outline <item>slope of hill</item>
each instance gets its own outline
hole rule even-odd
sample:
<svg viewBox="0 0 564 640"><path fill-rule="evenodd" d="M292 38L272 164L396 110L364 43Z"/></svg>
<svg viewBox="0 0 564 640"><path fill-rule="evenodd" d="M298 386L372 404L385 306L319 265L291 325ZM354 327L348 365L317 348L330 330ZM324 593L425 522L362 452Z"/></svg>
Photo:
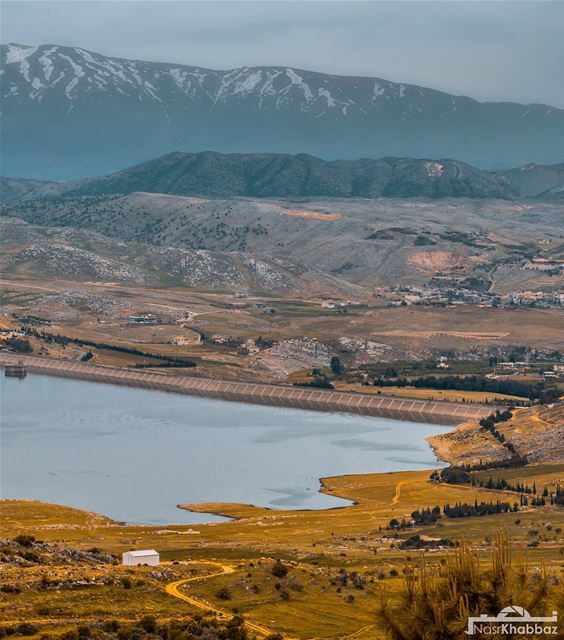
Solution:
<svg viewBox="0 0 564 640"><path fill-rule="evenodd" d="M1 202L12 202L64 195L68 196L124 194L140 191L176 195L199 195L224 197L289 198L327 197L402 198L420 197L433 199L449 197L492 198L509 199L523 197L548 200L559 198L564 191L564 164L551 166L529 165L504 171L484 171L458 161L399 158L393 158L327 161L305 154L222 154L215 152L188 153L174 152L110 175L69 182L49 182L12 178L1 178Z"/></svg>
<svg viewBox="0 0 564 640"><path fill-rule="evenodd" d="M196 154L175 152L110 176L86 180L68 191L68 195L83 195L125 193L140 191L181 195L243 196L250 197L370 197L497 197L506 198L512 195L511 185L502 185L495 176L460 162L448 160L437 161L400 158L386 158L378 160L335 161L330 162L304 154L294 155L272 154L234 154L226 155L210 152Z"/></svg>
<svg viewBox="0 0 564 640"><path fill-rule="evenodd" d="M561 276L540 272L530 257L538 256L558 266L562 251L561 227L562 209L560 204L464 198L420 201L401 199L326 199L302 201L190 197L136 192L129 195L68 197L16 203L2 207L2 215L11 215L39 225L90 229L121 240L208 251L247 252L268 260L276 258L307 266L355 284L374 286L439 284L446 288L452 280L468 287L506 292L514 288L555 290L561 283Z"/></svg>
<svg viewBox="0 0 564 640"><path fill-rule="evenodd" d="M471 98L376 78L335 76L285 67L254 67L219 71L181 65L110 58L78 48L49 45L34 47L12 44L2 46L0 57L3 74L3 174L46 179L68 179L112 171L179 148L196 150L213 149L224 152L307 152L330 158L397 156L453 157L484 167L512 166L531 161L548 163L563 161L564 110L538 104L481 103Z"/></svg>
<svg viewBox="0 0 564 640"><path fill-rule="evenodd" d="M0 177L0 203L6 203L29 200L60 195L65 191L65 184L63 183L20 178Z"/></svg>
<svg viewBox="0 0 564 640"><path fill-rule="evenodd" d="M175 247L150 247L137 243L125 243L85 230L37 227L15 218L0 217L0 265L4 274L22 273L28 276L67 278L74 281L90 280L158 286L184 286L194 288L235 291L286 292L301 291L304 295L318 293L339 293L345 295L356 290L353 286L316 270L275 259L262 259L248 253L195 250Z"/></svg>
<svg viewBox="0 0 564 640"><path fill-rule="evenodd" d="M515 192L525 197L532 197L540 199L559 199L564 198L564 163L553 165L544 165L528 164L505 171L495 172L494 175L504 184Z"/></svg>

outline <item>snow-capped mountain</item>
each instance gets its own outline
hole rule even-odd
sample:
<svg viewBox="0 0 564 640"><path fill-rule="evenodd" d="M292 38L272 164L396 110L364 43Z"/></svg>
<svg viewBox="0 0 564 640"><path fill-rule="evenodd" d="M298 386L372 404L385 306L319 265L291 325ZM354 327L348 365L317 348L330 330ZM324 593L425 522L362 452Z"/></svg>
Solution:
<svg viewBox="0 0 564 640"><path fill-rule="evenodd" d="M285 67L247 67L223 71L181 65L110 58L78 48L49 45L33 47L9 43L1 48L3 132L3 174L44 178L69 178L107 172L174 149L231 151L310 152L327 158L396 155L435 157L454 157L486 167L517 164L529 161L555 162L564 159L564 111L542 105L523 105L511 103L483 103L429 89L375 78L334 76Z"/></svg>

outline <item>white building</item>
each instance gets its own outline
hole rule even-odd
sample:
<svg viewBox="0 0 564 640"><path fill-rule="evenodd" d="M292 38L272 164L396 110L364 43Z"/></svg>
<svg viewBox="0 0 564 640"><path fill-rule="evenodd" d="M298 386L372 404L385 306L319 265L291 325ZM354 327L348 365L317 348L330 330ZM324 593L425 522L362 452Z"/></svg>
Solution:
<svg viewBox="0 0 564 640"><path fill-rule="evenodd" d="M141 565L158 566L160 561L159 553L154 550L141 550L137 551L129 551L122 554L122 564L130 566Z"/></svg>

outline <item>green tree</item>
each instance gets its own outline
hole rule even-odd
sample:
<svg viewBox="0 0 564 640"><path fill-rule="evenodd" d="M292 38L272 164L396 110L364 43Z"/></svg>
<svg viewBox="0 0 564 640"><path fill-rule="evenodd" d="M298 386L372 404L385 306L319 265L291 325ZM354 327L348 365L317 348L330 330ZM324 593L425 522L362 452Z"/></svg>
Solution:
<svg viewBox="0 0 564 640"><path fill-rule="evenodd" d="M337 356L333 356L331 359L330 366L331 370L334 375L339 375L343 373L344 372L344 368L340 360Z"/></svg>

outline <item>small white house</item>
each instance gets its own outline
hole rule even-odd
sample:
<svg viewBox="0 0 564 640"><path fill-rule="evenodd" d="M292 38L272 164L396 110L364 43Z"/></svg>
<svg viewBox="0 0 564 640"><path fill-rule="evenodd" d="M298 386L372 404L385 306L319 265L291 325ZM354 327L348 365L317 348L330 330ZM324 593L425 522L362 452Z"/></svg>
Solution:
<svg viewBox="0 0 564 640"><path fill-rule="evenodd" d="M158 566L160 562L159 553L154 550L141 550L137 551L129 551L122 554L122 564L128 566L141 565Z"/></svg>

